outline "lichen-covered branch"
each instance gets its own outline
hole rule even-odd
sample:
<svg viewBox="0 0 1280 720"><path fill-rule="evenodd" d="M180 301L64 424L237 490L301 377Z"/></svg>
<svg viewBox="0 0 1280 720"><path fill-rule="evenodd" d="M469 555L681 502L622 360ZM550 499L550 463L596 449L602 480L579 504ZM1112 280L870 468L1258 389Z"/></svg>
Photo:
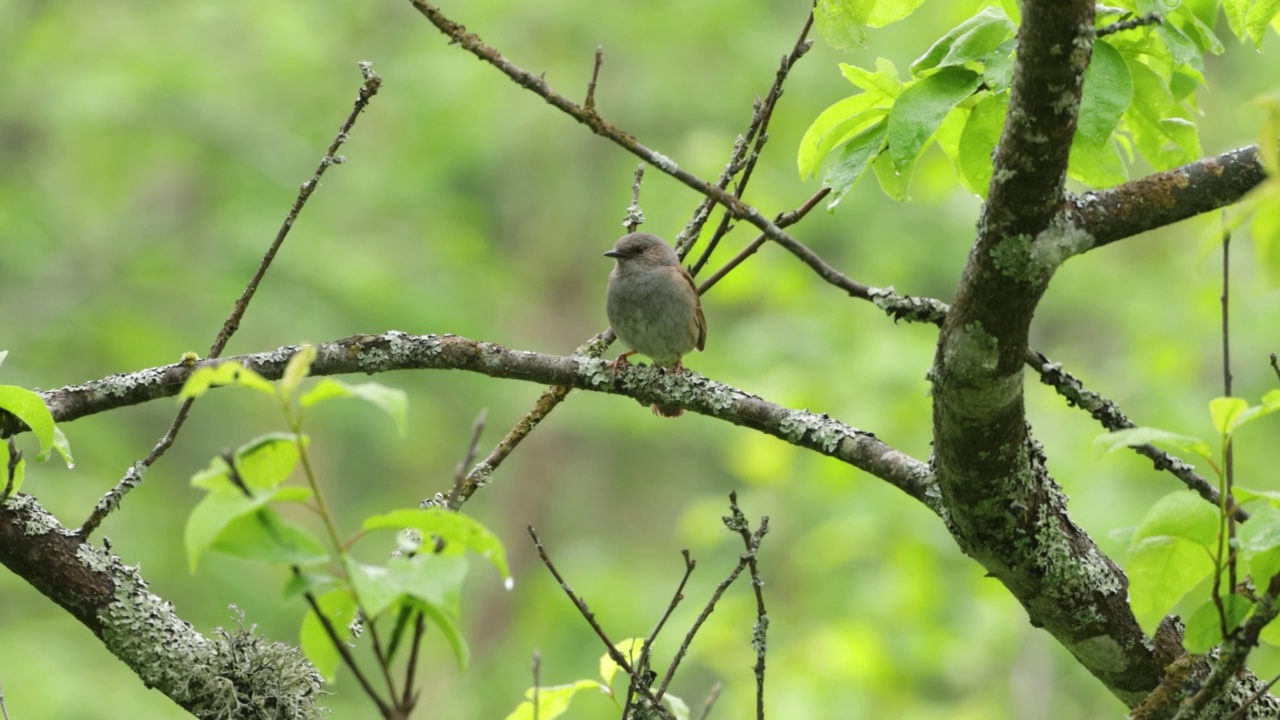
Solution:
<svg viewBox="0 0 1280 720"><path fill-rule="evenodd" d="M1066 211L1073 224L1093 239L1085 250L1094 249L1144 232L1234 204L1262 182L1266 177L1257 146L1249 146L1197 161L1104 190L1089 192L1069 199Z"/></svg>
<svg viewBox="0 0 1280 720"><path fill-rule="evenodd" d="M794 445L810 449L842 461L886 481L940 513L940 506L929 465L900 452L870 434L828 417L803 410L791 410L690 371L677 376L649 366L635 365L613 377L606 360L585 355L561 356L509 349L503 346L452 335L414 335L391 331L378 335L360 335L317 345L317 356L310 371L316 376L355 373L369 374L408 369L464 370L499 378L507 378L631 397L646 407L655 403L669 404L769 434ZM189 364L180 363L123 374L41 393L58 422L176 395L193 370L223 361L238 361L269 379L278 379L298 346L286 346L275 350Z"/></svg>
<svg viewBox="0 0 1280 720"><path fill-rule="evenodd" d="M321 718L324 714L316 705L321 689L321 678L296 647L265 640L247 631L219 631L213 638L200 634L176 614L172 605L151 593L137 569L128 567L106 550L80 541L74 532L60 525L33 497L21 493L0 506L0 563L51 599L88 628L149 687L158 690L198 718L229 720L252 720L272 718Z"/></svg>

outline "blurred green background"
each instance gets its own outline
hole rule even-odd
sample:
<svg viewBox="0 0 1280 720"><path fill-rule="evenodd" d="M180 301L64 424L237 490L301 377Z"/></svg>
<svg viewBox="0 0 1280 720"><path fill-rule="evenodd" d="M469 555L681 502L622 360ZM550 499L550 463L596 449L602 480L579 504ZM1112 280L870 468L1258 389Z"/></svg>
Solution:
<svg viewBox="0 0 1280 720"><path fill-rule="evenodd" d="M447 42L406 2L74 4L11 0L0 8L0 348L10 351L0 382L46 389L175 361L185 351L204 352L355 97L358 60L370 60L386 82L284 246L227 353L383 331L449 332L541 352L566 353L604 327L603 291L636 161ZM669 423L629 400L575 392L466 507L506 542L517 583L509 593L489 566L476 562L464 598L473 665L460 674L442 638L429 635L420 718L505 718L530 684L530 654L540 649L544 684L593 677L602 648L534 556L524 527L536 525L559 566L615 639L647 634L675 589L687 547L700 564L658 650L666 657L741 549L719 521L735 488L749 516L771 516L761 563L771 623L767 698L771 718L1118 718L1124 709L953 543L936 517L881 481L763 436L694 415ZM713 179L804 21L807 2L450 2L443 10L571 98L583 98L597 44L605 49L596 102L603 116L700 176ZM850 301L777 248L767 247L703 299L710 330L706 352L687 359L692 369L785 405L829 413L923 459L929 454L931 327L894 325L870 304ZM1206 400L1220 393L1216 252L1206 249L1217 217L1199 219L1071 260L1055 280L1035 321L1035 345L1143 423L1208 435ZM213 454L283 425L256 395L225 390L199 402L179 440L99 533L200 631L233 623L232 602L267 636L294 642L303 607L279 601L283 572L215 555L189 574L181 541L184 519L199 497L187 481ZM389 420L364 405L334 406L311 419L314 453L343 527L446 489L478 411L490 408L484 453L538 396L541 387L453 372L400 372L376 378L410 395L410 435L395 439ZM957 190L949 163L934 149L917 169L909 205L887 201L871 180L856 188L833 216L817 211L794 233L859 282L948 299L972 239L978 200ZM178 718L186 715L127 671L85 630L8 571L0 571L0 680L11 718ZM819 186L798 181L794 158L800 135L819 111L852 91L835 64L889 57L902 69L978 3L934 1L904 23L871 34L865 51L839 54L819 42L792 74L747 199L769 215L797 206ZM1115 558L1123 560L1121 532L1178 483L1135 456L1093 457L1098 425L1029 378L1028 403L1052 470L1071 497L1073 517ZM78 467L33 466L26 488L68 524L79 524L97 498L164 433L177 404L163 400L66 424ZM725 685L713 718L745 717L753 706L752 596L745 582L732 589L700 634L673 691L699 708L715 681ZM1208 59L1202 133L1209 154L1253 142L1261 116L1246 101L1277 83L1272 61L1230 40L1227 56ZM1279 310L1238 242L1235 305L1236 394L1253 399L1277 383L1267 363ZM699 197L650 169L641 195L649 231L673 238ZM1237 447L1240 484L1276 489L1270 423L1245 431ZM336 718L374 716L348 673L327 700ZM609 700L584 696L568 717L614 717ZM744 228L724 241L712 269L754 236ZM1260 649L1254 666L1268 676L1280 670L1276 653Z"/></svg>

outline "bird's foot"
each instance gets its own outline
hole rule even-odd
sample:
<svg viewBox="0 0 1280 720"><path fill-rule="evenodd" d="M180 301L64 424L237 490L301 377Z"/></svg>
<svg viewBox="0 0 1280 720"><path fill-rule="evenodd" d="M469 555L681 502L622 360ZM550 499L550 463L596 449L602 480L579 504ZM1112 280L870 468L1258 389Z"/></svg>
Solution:
<svg viewBox="0 0 1280 720"><path fill-rule="evenodd" d="M636 353L633 351L628 351L620 354L610 365L612 380L616 380L619 366L625 368L631 364L627 358Z"/></svg>

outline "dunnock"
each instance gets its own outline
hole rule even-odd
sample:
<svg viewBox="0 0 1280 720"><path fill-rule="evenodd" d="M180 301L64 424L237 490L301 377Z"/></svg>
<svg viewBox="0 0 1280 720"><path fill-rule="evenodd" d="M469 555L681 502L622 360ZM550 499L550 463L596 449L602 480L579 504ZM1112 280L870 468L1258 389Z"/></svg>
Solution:
<svg viewBox="0 0 1280 720"><path fill-rule="evenodd" d="M608 318L615 334L630 350L619 355L612 365L615 375L619 364L626 366L627 357L638 352L651 358L655 364L679 374L682 370L681 357L695 348L702 351L705 343L706 324L692 276L681 266L674 249L656 236L646 233L631 233L619 239L613 248L603 255L616 259L616 265L609 277L606 308ZM664 417L678 417L684 413L679 406L653 405L654 413Z"/></svg>

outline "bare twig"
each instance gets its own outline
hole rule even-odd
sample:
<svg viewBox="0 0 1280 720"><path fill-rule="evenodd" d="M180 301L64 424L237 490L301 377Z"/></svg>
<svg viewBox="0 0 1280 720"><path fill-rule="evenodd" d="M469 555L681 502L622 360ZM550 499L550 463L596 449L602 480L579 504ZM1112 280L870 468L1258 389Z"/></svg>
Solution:
<svg viewBox="0 0 1280 720"><path fill-rule="evenodd" d="M275 237L218 333L209 350L208 358L219 357L239 325L261 281L300 213L328 167L345 161L345 157L335 154L345 142L359 115L378 91L382 81L367 61L359 64L364 79L352 110L340 128L310 179L303 184ZM188 415L194 399L187 399L180 407L166 432L143 460L133 464L119 482L98 501L90 515L77 531L77 535L83 540L87 539L106 517L118 507L127 493L141 483L144 472L165 453L175 440Z"/></svg>
<svg viewBox="0 0 1280 720"><path fill-rule="evenodd" d="M758 530L753 534L750 530L749 524L737 501L736 492L730 492L731 518L726 518L726 525L732 530L737 532L743 541L757 607L757 620L753 630L752 646L756 653L757 661L754 670L757 683L756 703L757 709L757 720L764 720L764 692L768 626L769 621L763 595L763 582L759 575L757 553L760 542L768 529L768 516L762 516Z"/></svg>
<svg viewBox="0 0 1280 720"><path fill-rule="evenodd" d="M691 558L688 549L682 549L681 553L685 563L685 572L663 614L645 641L641 654L636 666L637 672L632 677L626 705L630 705L630 700L634 693L636 684L642 682L648 682L646 675L649 665L653 645L658 635L672 613L684 597L683 592L690 577L696 566L696 561Z"/></svg>
<svg viewBox="0 0 1280 720"><path fill-rule="evenodd" d="M330 620L322 611L313 593L307 590L304 596L310 607L321 623L333 646L338 652L346 665L352 672L366 694L377 706L381 715L385 718L391 718L391 708L377 693L356 662L347 645L339 635ZM300 572L295 565L294 570L295 576Z"/></svg>
<svg viewBox="0 0 1280 720"><path fill-rule="evenodd" d="M398 695L390 670L390 656L383 649L375 618L369 618L367 624L372 641L374 653L388 690L388 697L393 703Z"/></svg>
<svg viewBox="0 0 1280 720"><path fill-rule="evenodd" d="M409 713L416 704L418 695L414 688L414 682L416 674L419 651L426 628L424 614L420 611L416 611L414 634L409 657L405 674L405 681L402 699L400 704Z"/></svg>
<svg viewBox="0 0 1280 720"><path fill-rule="evenodd" d="M1158 12L1150 12L1143 15L1136 16L1122 21L1118 21L1098 29L1096 32L1096 37L1101 37L1115 33L1149 25L1159 25L1164 21Z"/></svg>
<svg viewBox="0 0 1280 720"><path fill-rule="evenodd" d="M709 717L710 713L720 694L723 686L720 682L716 682L713 686L710 692L699 720L705 720Z"/></svg>
<svg viewBox="0 0 1280 720"><path fill-rule="evenodd" d="M662 698L687 652L697 632L713 611L717 603L727 589L754 560L761 541L768 530L767 517L763 517L759 526L755 532L748 535L747 550L740 556L739 561L726 578L717 585L706 605L686 634L659 686L657 698ZM740 512L724 518L725 525L732 531L739 532L741 528L747 528L745 518ZM763 682L763 663L757 669L757 678ZM762 637L758 623L753 641L755 645L755 637ZM731 508L735 507L736 493L731 495ZM761 692L758 700L762 709L763 696Z"/></svg>
<svg viewBox="0 0 1280 720"><path fill-rule="evenodd" d="M532 664L533 694L532 700L533 716L533 720L539 720L540 673L541 657L539 650L534 650L532 658Z"/></svg>
<svg viewBox="0 0 1280 720"><path fill-rule="evenodd" d="M1280 380L1280 360L1278 358L1276 353L1270 353L1270 363L1277 376L1278 380Z"/></svg>
<svg viewBox="0 0 1280 720"><path fill-rule="evenodd" d="M475 458L480 437L484 429L487 417L487 408L482 410L473 422L471 438L463 458L456 467L455 474L455 481L451 492L448 498L447 507L456 510L458 507L459 493L467 478L467 470Z"/></svg>
<svg viewBox="0 0 1280 720"><path fill-rule="evenodd" d="M588 86L586 97L584 103L584 108L589 111L593 111L595 106L595 94L599 73L602 65L603 53L603 46L597 46L594 57L594 65L591 79Z"/></svg>
<svg viewBox="0 0 1280 720"><path fill-rule="evenodd" d="M568 597L604 644L611 659L632 678L637 675L633 666L608 637L585 602L572 589L551 560L534 528L528 525L528 530L541 559ZM637 688L660 714L669 720L673 720L671 713L660 705L661 692L656 698L646 683L640 683Z"/></svg>
<svg viewBox="0 0 1280 720"><path fill-rule="evenodd" d="M768 138L768 126L777 103L783 92L783 86L791 69L812 47L812 41L807 38L813 22L813 14L810 10L797 40L789 54L783 56L773 84L763 101L758 104L742 143L735 147L734 158L726 168L726 173L732 177L734 165L742 162L741 175L734 190L734 196L741 199L745 192L755 166ZM708 262L720 240L730 229L731 216L726 213L697 260L689 270L695 277ZM743 163L741 154L749 144L753 144ZM696 240L696 234L686 238L690 249Z"/></svg>
<svg viewBox="0 0 1280 720"><path fill-rule="evenodd" d="M2 685L0 685L0 718L3 718L3 720L9 720L9 717L5 703Z"/></svg>
<svg viewBox="0 0 1280 720"><path fill-rule="evenodd" d="M18 465L21 461L22 457L21 453L17 448L13 437L11 435L7 440L8 449L7 478L6 484L3 492L0 496L0 503L4 502L12 495L14 487L16 483L16 474Z"/></svg>
<svg viewBox="0 0 1280 720"><path fill-rule="evenodd" d="M1228 620L1220 593L1222 565L1225 560L1228 576L1228 594L1235 594L1237 584L1236 556L1234 551L1236 530L1235 519L1231 512L1234 508L1233 489L1233 445L1229 437L1225 440L1223 485L1219 505L1221 519L1218 536L1217 568L1213 585L1214 602L1219 612L1220 631L1224 640L1229 636ZM1224 209L1223 214L1223 239L1221 313L1224 397L1232 396L1232 378L1230 354L1229 291L1229 252L1231 236Z"/></svg>
<svg viewBox="0 0 1280 720"><path fill-rule="evenodd" d="M698 288L699 295L705 293L729 273L757 251L767 239L765 235L760 234L733 258L700 284ZM780 214L775 218L775 223L780 227L785 227L794 224L805 217L824 198L830 193L830 188L824 188L812 196L802 205L788 212Z"/></svg>
<svg viewBox="0 0 1280 720"><path fill-rule="evenodd" d="M640 191L643 178L645 165L640 162L635 170L632 188L632 201L626 212L623 223L628 233L635 232L638 227L645 222L645 217L639 203Z"/></svg>

